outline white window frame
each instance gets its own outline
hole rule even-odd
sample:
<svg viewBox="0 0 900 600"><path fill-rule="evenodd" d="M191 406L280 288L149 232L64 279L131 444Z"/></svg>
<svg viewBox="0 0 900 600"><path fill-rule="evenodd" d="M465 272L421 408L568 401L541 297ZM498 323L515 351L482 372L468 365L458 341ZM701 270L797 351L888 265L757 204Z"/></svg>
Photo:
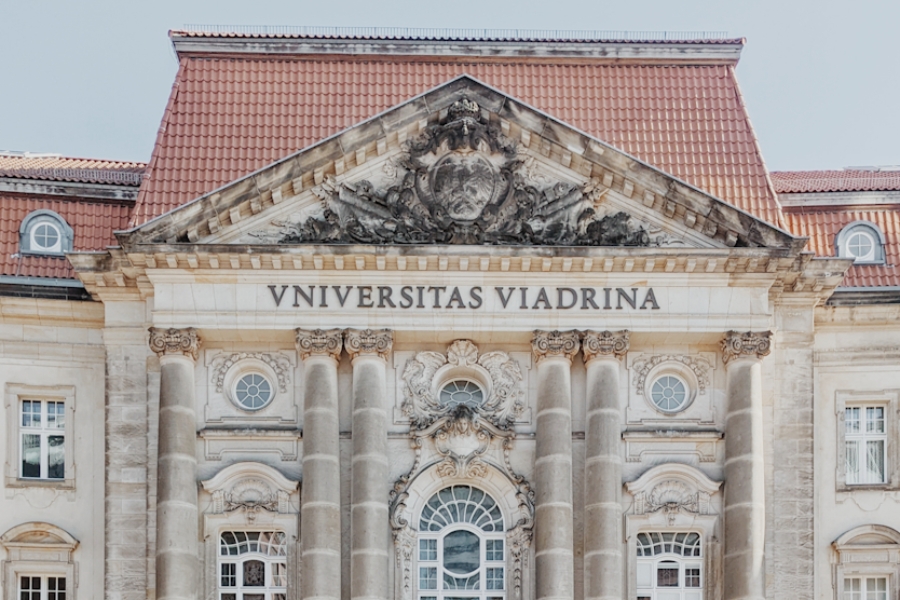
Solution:
<svg viewBox="0 0 900 600"><path fill-rule="evenodd" d="M885 236L877 225L869 221L860 220L845 225L837 235L835 239L835 255L842 258L853 258L856 264L869 265L885 263L885 254L884 250ZM850 243L856 234L864 234L872 244L872 251L864 256L858 257L852 254L849 249Z"/></svg>
<svg viewBox="0 0 900 600"><path fill-rule="evenodd" d="M73 251L74 232L64 218L54 211L46 209L41 209L30 212L22 221L19 230L19 251L24 254L62 257L65 253ZM42 224L47 224L53 227L59 236L56 244L50 248L38 247L34 240L37 227Z"/></svg>
<svg viewBox="0 0 900 600"><path fill-rule="evenodd" d="M5 485L9 488L38 487L48 487L64 490L75 490L76 470L74 457L75 423L75 388L71 386L38 386L16 383L7 383L5 393L7 424L7 450L5 468ZM38 433L44 436L60 431L64 437L64 478L60 479L34 478L24 477L21 471L22 433ZM64 428L55 430L39 429L27 429L22 426L22 409L24 401L42 401L42 411L45 411L47 402L62 402L64 406ZM42 443L42 455L46 453Z"/></svg>
<svg viewBox="0 0 900 600"><path fill-rule="evenodd" d="M699 537L700 555L687 557L671 552L667 552L649 557L639 556L635 553L636 576L636 592L637 598L648 598L652 600L656 600L659 593L679 593L679 600L701 600L705 593L706 575L704 567L705 556L703 550L704 542L702 533L695 531L684 531L662 530L641 532L637 535L662 535L671 534L675 536L682 534L688 535L694 534ZM673 563L677 565L678 571L678 587L671 586L659 587L656 575L662 563ZM699 570L700 585L695 587L687 587L687 568ZM649 568L650 586L641 586L641 573L645 568ZM635 544L636 551L638 546Z"/></svg>
<svg viewBox="0 0 900 600"><path fill-rule="evenodd" d="M287 577L288 565L288 537L285 532L277 529L223 529L219 534L219 549L216 565L217 590L216 599L221 600L230 595L234 596L235 600L242 600L243 594L262 594L265 600L279 600L287 597L288 589ZM280 533L284 538L284 555L271 555L256 551L250 551L243 554L233 555L223 555L221 551L222 537L227 533L241 534L274 533ZM242 577L243 573L242 564L251 561L259 561L265 564L266 581L264 586L248 588L243 585ZM222 587L223 567L227 564L235 566L235 586ZM280 586L271 581L273 574L273 567L276 563L284 566L285 585Z"/></svg>
<svg viewBox="0 0 900 600"><path fill-rule="evenodd" d="M447 597L468 598L475 600L504 600L508 597L509 581L508 555L509 551L505 526L494 532L486 532L474 524L458 521L447 525L439 531L422 531L418 527L423 511L419 511L416 527L413 568L415 592L414 597L418 600L443 600ZM479 537L479 568L473 572L478 574L480 584L478 589L443 589L443 541L446 536L457 531L467 531ZM464 486L476 489L492 499L498 509L505 525L506 518L500 501L485 489L468 483L461 483L441 487L434 495L446 488ZM502 569L502 589L487 589L489 569ZM422 569L433 569L436 573L436 589L421 588ZM423 560L421 550L423 541L435 541L436 551L434 560ZM489 541L499 541L502 545L502 554L500 558L487 559L487 545Z"/></svg>
<svg viewBox="0 0 900 600"><path fill-rule="evenodd" d="M30 592L28 600L65 600L69 599L68 581L65 576L55 575L20 573L17 578L17 593L15 597L18 600L22 598L22 593L26 591ZM37 580L39 581L39 589L35 590L31 587L28 591L23 589L24 579ZM50 579L55 580L57 590L50 590ZM64 582L63 590L58 590L59 581ZM38 591L38 597L34 599L33 596L35 591ZM62 591L61 596L58 591Z"/></svg>
<svg viewBox="0 0 900 600"><path fill-rule="evenodd" d="M847 485L881 485L886 483L888 466L887 457L887 405L880 404L853 404L845 407L845 459L849 460L845 468L845 474ZM880 454L881 470L880 477L874 478L867 468L870 454L870 444L880 444L881 448ZM855 447L856 467L852 472L849 467L850 447ZM856 431L849 431L851 421L855 424ZM880 431L875 429L880 423Z"/></svg>
<svg viewBox="0 0 900 600"><path fill-rule="evenodd" d="M889 584L891 577L866 574L856 574L853 576L844 577L841 588L838 592L839 600L889 600L890 589ZM870 596L870 594L877 594L878 589L869 590L869 586L877 588L877 581L884 581L884 586L883 595L877 596ZM860 581L859 590L855 592L846 590L848 584L853 581Z"/></svg>
<svg viewBox="0 0 900 600"><path fill-rule="evenodd" d="M900 439L900 390L858 391L837 390L835 398L836 422L837 426L836 447L836 490L842 492L851 492L856 490L875 489L900 490L900 443L896 440ZM879 439L885 439L884 461L884 481L851 483L847 471L847 441L869 439L863 434L855 434L848 436L846 429L846 414L848 408L859 408L862 414L866 407L880 407L884 408L885 431L883 435L879 434ZM859 460L866 459L863 454Z"/></svg>
<svg viewBox="0 0 900 600"><path fill-rule="evenodd" d="M2 587L3 597L19 599L20 577L60 577L66 580L66 600L76 600L78 570L74 552L80 543L63 529L44 522L31 522L16 526L0 536L0 545L6 550L6 559L2 564L3 583Z"/></svg>

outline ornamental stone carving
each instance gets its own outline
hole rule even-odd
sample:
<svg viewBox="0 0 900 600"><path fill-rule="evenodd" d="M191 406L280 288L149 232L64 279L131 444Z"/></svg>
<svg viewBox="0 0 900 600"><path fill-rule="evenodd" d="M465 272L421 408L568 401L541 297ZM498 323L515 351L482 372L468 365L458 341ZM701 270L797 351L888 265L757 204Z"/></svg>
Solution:
<svg viewBox="0 0 900 600"><path fill-rule="evenodd" d="M726 365L731 361L740 358L752 358L761 359L770 354L771 350L771 331L758 332L745 332L729 331L721 344L723 355L723 359Z"/></svg>
<svg viewBox="0 0 900 600"><path fill-rule="evenodd" d="M580 343L581 335L577 330L561 331L549 331L535 330L532 341L532 350L535 364L539 364L545 359L551 357L563 357L571 361L580 348Z"/></svg>
<svg viewBox="0 0 900 600"><path fill-rule="evenodd" d="M582 343L583 358L586 363L595 358L610 357L618 359L622 358L629 350L629 333L626 329L615 332L607 331L598 332L594 331L585 331Z"/></svg>
<svg viewBox="0 0 900 600"><path fill-rule="evenodd" d="M296 338L297 348L300 355L301 359L305 360L311 356L328 356L337 361L339 360L342 348L342 329L331 329L327 330L319 329L312 330L296 329Z"/></svg>
<svg viewBox="0 0 900 600"><path fill-rule="evenodd" d="M159 356L182 354L196 360L198 356L201 340L195 328L163 328L149 327L150 336L149 341L150 349Z"/></svg>
<svg viewBox="0 0 900 600"><path fill-rule="evenodd" d="M215 385L217 393L223 393L228 372L241 361L252 360L260 361L269 367L277 375L279 393L286 393L293 367L290 360L285 356L279 354L265 353L252 353L242 352L217 356L213 359L210 368L212 381Z"/></svg>
<svg viewBox="0 0 900 600"><path fill-rule="evenodd" d="M361 355L373 355L381 358L387 360L392 348L392 331L388 329L375 330L369 329L362 330L358 329L346 329L344 332L344 341L345 347L352 360Z"/></svg>
<svg viewBox="0 0 900 600"><path fill-rule="evenodd" d="M441 384L451 376L467 377L479 381L484 389L484 398L479 402L467 406L474 414L502 429L509 429L525 408L525 402L522 373L517 362L504 352L494 351L479 355L477 346L468 340L457 340L450 345L446 356L435 352L420 352L406 362L402 377L404 398L402 409L410 419L414 428L426 428L435 421L452 413L456 406L441 403L439 397Z"/></svg>
<svg viewBox="0 0 900 600"><path fill-rule="evenodd" d="M224 469L211 479L203 482L202 487L211 495L211 502L206 513L223 515L231 513L242 513L248 523L254 523L262 513L283 514L296 513L296 508L291 505L291 495L297 492L298 482L289 480L270 467L256 463L236 463Z"/></svg>
<svg viewBox="0 0 900 600"><path fill-rule="evenodd" d="M636 360L632 366L634 370L633 383L638 394L644 394L648 377L658 366L668 363L672 365L689 368L696 378L698 394L703 395L710 384L710 370L714 367L705 357L698 355L655 355L642 357Z"/></svg>
<svg viewBox="0 0 900 600"><path fill-rule="evenodd" d="M637 516L661 515L668 526L674 526L679 514L706 516L714 514L711 501L712 496L718 492L721 483L710 479L700 471L691 466L675 463L668 463L651 468L635 481L626 483L626 489L635 497L631 514Z"/></svg>
<svg viewBox="0 0 900 600"><path fill-rule="evenodd" d="M370 181L338 182L332 176L312 191L324 201L323 213L283 227L280 243L453 244L510 244L584 246L647 246L651 240L645 228L630 225L630 216L623 212L600 214L600 204L608 189L595 179L581 185L559 181L539 188L514 140L505 136L499 126L474 102L463 97L448 108L446 117L407 142L406 152L385 164L386 180L398 182L381 190Z"/></svg>

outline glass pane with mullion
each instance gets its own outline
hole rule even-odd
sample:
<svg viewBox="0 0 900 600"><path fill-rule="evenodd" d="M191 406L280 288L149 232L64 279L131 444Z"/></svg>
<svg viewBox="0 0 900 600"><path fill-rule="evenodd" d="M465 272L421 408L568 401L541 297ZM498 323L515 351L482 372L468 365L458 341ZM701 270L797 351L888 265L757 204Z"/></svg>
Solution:
<svg viewBox="0 0 900 600"><path fill-rule="evenodd" d="M884 440L869 440L866 445L866 483L884 483L885 463Z"/></svg>
<svg viewBox="0 0 900 600"><path fill-rule="evenodd" d="M884 411L883 407L866 407L866 433L884 433Z"/></svg>
<svg viewBox="0 0 900 600"><path fill-rule="evenodd" d="M679 587L679 566L676 562L667 561L665 562L661 562L657 567L657 587Z"/></svg>
<svg viewBox="0 0 900 600"><path fill-rule="evenodd" d="M846 578L844 581L844 585L843 600L861 600L861 578Z"/></svg>

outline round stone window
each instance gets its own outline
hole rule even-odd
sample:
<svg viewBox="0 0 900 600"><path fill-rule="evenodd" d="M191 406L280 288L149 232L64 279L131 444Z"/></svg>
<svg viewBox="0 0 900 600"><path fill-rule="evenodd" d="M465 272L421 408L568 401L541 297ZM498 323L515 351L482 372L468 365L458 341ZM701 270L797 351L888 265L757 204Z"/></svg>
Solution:
<svg viewBox="0 0 900 600"><path fill-rule="evenodd" d="M257 410L262 408L268 404L273 398L273 391L272 386L268 379L262 375L257 373L248 373L239 378L235 384L234 393L234 398L239 406L247 410Z"/></svg>
<svg viewBox="0 0 900 600"><path fill-rule="evenodd" d="M460 405L466 405L472 407L481 405L484 400L484 392L480 387L471 381L463 380L457 380L447 383L441 390L439 396L439 401L441 405L452 407Z"/></svg>
<svg viewBox="0 0 900 600"><path fill-rule="evenodd" d="M673 375L664 375L657 378L652 384L650 390L650 399L656 407L663 412L672 413L680 411L686 407L688 400L688 388L684 381Z"/></svg>

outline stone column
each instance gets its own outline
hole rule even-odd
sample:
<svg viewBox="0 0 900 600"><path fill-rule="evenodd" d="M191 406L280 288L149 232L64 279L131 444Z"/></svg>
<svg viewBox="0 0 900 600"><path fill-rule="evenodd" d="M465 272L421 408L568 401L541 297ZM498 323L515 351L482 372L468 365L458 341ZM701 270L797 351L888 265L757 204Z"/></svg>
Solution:
<svg viewBox="0 0 900 600"><path fill-rule="evenodd" d="M160 383L157 509L156 580L156 600L185 600L198 598L198 505L194 371L200 344L196 329L165 329L150 327L150 349L158 354L160 363Z"/></svg>
<svg viewBox="0 0 900 600"><path fill-rule="evenodd" d="M341 522L337 369L342 348L341 329L307 330L297 329L297 348L304 365L303 447L301 505L301 552L303 568L301 579L301 599L339 600L341 591Z"/></svg>
<svg viewBox="0 0 900 600"><path fill-rule="evenodd" d="M584 503L584 600L618 600L622 598L624 572L621 497L622 480L621 437L621 408L619 394L620 359L627 353L629 346L629 332L624 331L585 332L582 348L586 369L586 413Z"/></svg>
<svg viewBox="0 0 900 600"><path fill-rule="evenodd" d="M390 330L367 330L346 329L345 334L345 347L351 358L353 370L352 456L351 513L351 581L350 592L351 600L386 600L388 596L388 581L390 544L388 506L390 487L388 476L387 432L386 365L392 346L392 334Z"/></svg>
<svg viewBox="0 0 900 600"><path fill-rule="evenodd" d="M571 361L580 348L580 334L573 331L535 331L532 343L534 361L537 367L538 389L536 425L536 445L534 475L535 501L535 537L536 599L570 599L574 597L573 512L573 474L571 392Z"/></svg>
<svg viewBox="0 0 900 600"><path fill-rule="evenodd" d="M727 372L727 409L725 427L725 482L724 505L725 541L724 572L724 599L729 600L763 600L765 596L765 574L764 555L765 533L765 494L761 359L771 352L771 332L741 332L729 331L722 343L723 357Z"/></svg>

